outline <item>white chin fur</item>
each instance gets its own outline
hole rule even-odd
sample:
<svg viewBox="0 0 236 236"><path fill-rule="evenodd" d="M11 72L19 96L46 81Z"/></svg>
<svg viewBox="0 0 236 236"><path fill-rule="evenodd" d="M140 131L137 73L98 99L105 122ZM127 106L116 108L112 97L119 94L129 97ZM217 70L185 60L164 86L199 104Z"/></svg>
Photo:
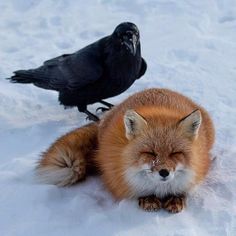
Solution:
<svg viewBox="0 0 236 236"><path fill-rule="evenodd" d="M175 171L170 173L169 178L165 181L161 180L161 178L158 172L151 172L150 167L146 164L141 167L137 168L131 167L126 170L125 177L127 182L130 186L132 190L134 197L139 197L154 194L159 197L164 197L170 194L179 194L187 192L194 178L194 174L192 170L185 168L181 165L177 166Z"/></svg>

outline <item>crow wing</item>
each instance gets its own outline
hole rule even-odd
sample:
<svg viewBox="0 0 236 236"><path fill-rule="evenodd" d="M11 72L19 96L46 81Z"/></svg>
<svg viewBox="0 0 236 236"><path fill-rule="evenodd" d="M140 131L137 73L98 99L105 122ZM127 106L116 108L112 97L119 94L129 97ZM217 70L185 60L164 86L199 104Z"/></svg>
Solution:
<svg viewBox="0 0 236 236"><path fill-rule="evenodd" d="M12 80L17 82L21 82L20 80L34 83L37 86L58 91L66 89L71 90L76 90L81 88L96 81L101 78L103 71L101 60L101 54L99 45L95 43L82 49L75 53L71 54L65 54L60 56L44 62L42 66L36 69L15 71L15 75Z"/></svg>
<svg viewBox="0 0 236 236"><path fill-rule="evenodd" d="M147 65L146 61L142 58L141 67L139 72L138 77L139 78L144 75L147 69Z"/></svg>

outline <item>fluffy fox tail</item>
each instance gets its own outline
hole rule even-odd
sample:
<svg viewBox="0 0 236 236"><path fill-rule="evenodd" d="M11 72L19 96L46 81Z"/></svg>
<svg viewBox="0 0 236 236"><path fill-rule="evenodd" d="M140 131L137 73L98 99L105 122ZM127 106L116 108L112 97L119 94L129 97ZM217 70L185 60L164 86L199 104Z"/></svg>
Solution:
<svg viewBox="0 0 236 236"><path fill-rule="evenodd" d="M87 174L96 171L96 170L93 158L97 145L97 123L92 123L82 127L70 132L67 134L59 138L56 142L51 145L47 151L42 154L42 158L39 163L36 169L36 174L38 178L41 183L52 184L59 186L66 186L71 185L85 178Z"/></svg>

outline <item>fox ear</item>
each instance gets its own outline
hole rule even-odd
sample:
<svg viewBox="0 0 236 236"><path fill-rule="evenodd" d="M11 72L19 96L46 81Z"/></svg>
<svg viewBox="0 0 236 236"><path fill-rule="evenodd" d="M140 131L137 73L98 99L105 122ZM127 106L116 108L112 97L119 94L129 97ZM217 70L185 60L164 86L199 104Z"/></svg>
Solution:
<svg viewBox="0 0 236 236"><path fill-rule="evenodd" d="M133 138L139 134L142 130L143 128L147 126L147 123L145 119L140 115L133 110L127 110L124 116L124 122L126 134L127 139L131 140Z"/></svg>
<svg viewBox="0 0 236 236"><path fill-rule="evenodd" d="M202 119L201 116L201 112L198 110L196 110L194 111L179 121L178 127L186 137L191 138L191 139L197 137L198 133L201 123Z"/></svg>

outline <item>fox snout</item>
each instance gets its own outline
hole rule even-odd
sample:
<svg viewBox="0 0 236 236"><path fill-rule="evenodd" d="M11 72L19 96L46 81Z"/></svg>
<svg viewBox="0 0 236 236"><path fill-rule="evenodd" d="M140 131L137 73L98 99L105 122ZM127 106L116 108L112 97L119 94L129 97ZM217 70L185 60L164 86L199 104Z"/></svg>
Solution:
<svg viewBox="0 0 236 236"><path fill-rule="evenodd" d="M175 173L175 168L171 168L164 164L162 164L158 161L153 161L151 165L151 170L152 174L160 176L158 177L161 181L165 181L171 179L173 176L174 171Z"/></svg>
<svg viewBox="0 0 236 236"><path fill-rule="evenodd" d="M170 171L166 169L162 169L160 170L156 173L154 173L159 175L159 180L164 181L166 181L172 178L170 177L172 176L170 172L168 172Z"/></svg>
<svg viewBox="0 0 236 236"><path fill-rule="evenodd" d="M159 171L159 175L164 178L167 178L165 177L169 176L169 171L166 169L162 169Z"/></svg>

